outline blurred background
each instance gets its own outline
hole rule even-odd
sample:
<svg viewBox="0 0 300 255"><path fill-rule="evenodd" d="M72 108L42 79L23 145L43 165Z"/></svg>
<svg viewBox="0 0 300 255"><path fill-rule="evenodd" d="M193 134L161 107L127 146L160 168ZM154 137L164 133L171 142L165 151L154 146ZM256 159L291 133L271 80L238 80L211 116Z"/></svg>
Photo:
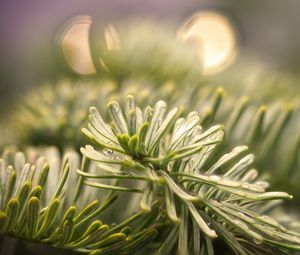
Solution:
<svg viewBox="0 0 300 255"><path fill-rule="evenodd" d="M2 113L7 111L7 106L15 97L17 93L21 94L30 87L40 85L46 81L55 81L67 76L82 75L94 75L97 69L89 59L94 53L88 44L96 38L99 43L106 40L107 45L113 40L113 47L118 47L118 39L118 33L114 27L135 18L150 19L158 24L163 23L168 24L172 32L177 39L190 41L190 34L206 31L207 36L200 38L202 44L201 51L202 56L207 54L198 65L203 67L202 75L213 75L230 73L235 67L243 65L246 70L250 65L253 70L265 68L289 75L298 80L300 65L300 35L299 31L300 17L300 1L294 0L277 1L271 0L260 1L256 0L242 2L235 0L184 0L151 0L140 1L136 0L120 1L97 0L77 1L30 1L2 0L0 11L0 54L1 58L0 71L0 90L1 100L0 104ZM216 17L210 15L202 17L202 26L191 28L195 22L195 15L199 12L216 13L220 15ZM214 40L221 40L222 44L209 47L206 45L213 45ZM212 24L208 25L211 20L222 24ZM72 28L74 22L82 25ZM153 29L154 38L157 32Z"/></svg>
<svg viewBox="0 0 300 255"><path fill-rule="evenodd" d="M300 140L299 128L300 110L300 29L300 0L253 0L249 1L227 0L87 0L34 1L2 0L0 12L0 116L2 121L0 125L1 139L5 140L6 123L5 118L12 111L28 107L34 117L36 107L41 121L36 121L37 131L45 129L47 142L62 143L61 136L56 140L49 133L47 128L62 131L61 126L66 126L67 138L74 144L74 137L81 136L77 129L84 121L88 104L107 100L105 93L109 94L112 90L102 87L94 89L93 85L102 79L113 79L117 85L130 81L133 77L139 81L143 80L142 86L148 83L160 84L171 81L185 86L175 88L179 91L187 89L190 84L197 85L200 81L222 86L236 94L250 95L251 99L260 100L267 104L275 97L275 113L278 107L276 103L283 98L290 103L293 101L298 118L293 119L291 128L286 130L282 139L284 146L275 155L271 146L271 159L268 166L277 186L295 195L295 203L299 208L300 192L297 178L290 176L289 187L286 180L272 170L282 167L276 162L289 160L291 143L296 143L294 157L288 162L291 169L299 170ZM44 89L44 93L36 93L33 98L29 97L17 109L16 102L31 89L37 90L46 83L59 85L62 80L72 80L62 89ZM290 115L290 107L283 106L287 109L286 119L278 115L279 122L267 119L275 127L269 136L276 142L285 121ZM77 100L81 112L75 108L74 112L68 113L65 105L73 107L69 100ZM87 90L83 85L72 92L72 87L78 81L92 85ZM20 111L26 126L31 130L33 121ZM64 121L55 123L56 114ZM159 96L165 96L160 90ZM245 136L241 132L241 141ZM26 132L25 125L20 125ZM70 115L72 121L65 117ZM267 145L272 144L266 139ZM53 105L58 105L54 110Z"/></svg>

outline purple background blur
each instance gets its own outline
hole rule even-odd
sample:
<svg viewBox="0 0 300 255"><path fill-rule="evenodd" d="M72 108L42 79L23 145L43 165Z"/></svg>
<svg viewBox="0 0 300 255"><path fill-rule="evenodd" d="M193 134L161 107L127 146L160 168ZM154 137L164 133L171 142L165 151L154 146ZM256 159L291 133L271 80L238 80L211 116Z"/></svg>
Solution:
<svg viewBox="0 0 300 255"><path fill-rule="evenodd" d="M34 1L2 0L0 11L0 54L1 58L0 71L0 90L2 103L4 96L7 100L10 94L17 89L21 92L25 88L32 85L36 85L44 81L53 79L59 72L54 53L54 40L57 29L70 18L79 15L91 15L96 22L119 22L130 17L146 15L158 19L163 19L178 25L186 18L194 12L207 9L221 10L235 22L241 36L242 51L256 55L259 60L271 66L297 74L300 66L300 0L263 0L240 1L236 0L217 0L213 1L193 0L134 0L128 1L114 0L93 0L70 1L66 0L54 1Z"/></svg>

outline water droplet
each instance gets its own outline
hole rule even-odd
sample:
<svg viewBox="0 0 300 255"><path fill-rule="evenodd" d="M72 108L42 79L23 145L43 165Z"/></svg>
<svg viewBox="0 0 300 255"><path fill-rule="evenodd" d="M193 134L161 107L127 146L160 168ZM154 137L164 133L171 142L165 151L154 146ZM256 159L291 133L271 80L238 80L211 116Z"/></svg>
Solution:
<svg viewBox="0 0 300 255"><path fill-rule="evenodd" d="M264 240L260 239L254 239L254 243L258 244L258 245L262 244L262 241Z"/></svg>
<svg viewBox="0 0 300 255"><path fill-rule="evenodd" d="M215 206L220 206L221 205L219 201L215 200L212 200L211 203Z"/></svg>
<svg viewBox="0 0 300 255"><path fill-rule="evenodd" d="M271 219L269 216L264 215L260 217L262 218L260 219L266 220L267 220L267 221Z"/></svg>
<svg viewBox="0 0 300 255"><path fill-rule="evenodd" d="M118 161L122 160L121 159L119 156L115 156L111 159Z"/></svg>
<svg viewBox="0 0 300 255"><path fill-rule="evenodd" d="M235 214L239 217L243 217L244 216L243 213L239 212Z"/></svg>
<svg viewBox="0 0 300 255"><path fill-rule="evenodd" d="M219 181L221 178L219 176L213 175L209 177L211 178L210 179L214 181Z"/></svg>
<svg viewBox="0 0 300 255"><path fill-rule="evenodd" d="M239 220L234 220L234 224L239 225L241 225L241 221Z"/></svg>
<svg viewBox="0 0 300 255"><path fill-rule="evenodd" d="M108 155L106 156L110 156L115 152L111 149L106 148L106 149L103 150L104 154Z"/></svg>
<svg viewBox="0 0 300 255"><path fill-rule="evenodd" d="M250 184L246 183L243 183L242 186L242 188L249 189L250 188Z"/></svg>

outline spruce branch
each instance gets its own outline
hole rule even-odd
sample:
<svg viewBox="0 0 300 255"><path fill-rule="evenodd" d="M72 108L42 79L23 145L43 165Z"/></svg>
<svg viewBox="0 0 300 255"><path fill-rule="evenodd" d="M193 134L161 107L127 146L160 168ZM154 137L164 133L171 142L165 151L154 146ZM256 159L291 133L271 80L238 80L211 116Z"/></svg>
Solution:
<svg viewBox="0 0 300 255"><path fill-rule="evenodd" d="M118 197L114 194L100 196L90 188L86 188L75 184L80 183L80 179L75 170L79 168L80 156L74 152L67 152L62 161L57 150L53 148L30 150L26 153L10 151L6 150L0 160L0 234L23 239L33 242L43 243L69 250L95 254L128 254L140 249L157 235L156 227L146 225L144 229L137 231L131 228L133 222L144 218L145 213L141 210L118 224L112 225L103 223L101 219L103 214ZM81 195L74 197L74 189L77 185ZM104 202L99 202L99 197ZM120 213L120 218L124 217Z"/></svg>
<svg viewBox="0 0 300 255"><path fill-rule="evenodd" d="M101 87L95 86L95 84L86 82L78 82L74 84L70 81L62 81L54 85L50 84L44 85L40 88L30 91L24 97L20 99L21 103L17 105L15 113L11 119L11 126L14 131L13 137L17 140L12 142L22 145L47 146L52 145L58 147L62 150L67 147L78 148L82 145L82 138L80 134L80 128L84 125L86 118L86 113L90 105L100 102L113 93L115 89L115 84L109 81L103 82ZM103 105L97 103L98 108Z"/></svg>
<svg viewBox="0 0 300 255"><path fill-rule="evenodd" d="M153 108L148 106L142 110L137 106L133 97L127 96L124 109L115 101L111 101L107 106L108 118L106 122L95 107L91 107L88 127L81 130L85 135L98 149L88 145L80 151L88 158L99 165L102 174L91 174L78 169L77 173L86 179L97 179L101 181L84 181L87 185L104 189L111 189L120 192L143 193L139 205L146 211L152 210L156 204L165 211L169 219L175 225L166 231L170 233L158 250L158 254L164 254L171 253L178 239L178 252L183 255L201 250L201 254L213 254L213 240L217 237L221 239L237 254L256 254L262 250L266 255L281 252L290 253L294 250L300 250L300 242L299 235L288 230L273 218L260 215L260 206L279 199L289 199L293 197L284 192L270 192L265 190L267 183L259 180L257 176L257 171L251 168L254 157L251 153L244 156L247 146L237 147L230 152L220 157L211 157L218 146L223 141L224 131L223 126L217 125L205 130L200 126L201 121L199 115L195 112L191 112L184 118L178 116L180 111L176 108L168 112L166 102L158 101ZM109 187L101 183L106 178L115 178L115 184ZM138 181L144 183L143 189L136 189ZM189 233L194 233L193 238L188 238ZM126 180L135 180L127 183Z"/></svg>

